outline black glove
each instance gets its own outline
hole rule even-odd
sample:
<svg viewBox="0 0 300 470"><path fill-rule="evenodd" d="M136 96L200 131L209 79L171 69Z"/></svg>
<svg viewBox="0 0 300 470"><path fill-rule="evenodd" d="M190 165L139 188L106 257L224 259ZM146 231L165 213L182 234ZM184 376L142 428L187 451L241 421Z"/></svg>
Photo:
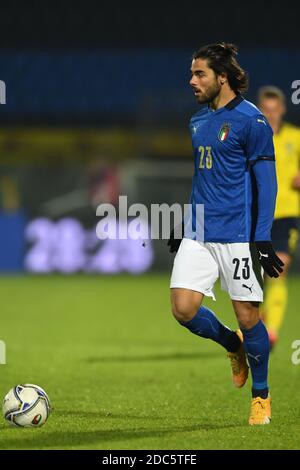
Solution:
<svg viewBox="0 0 300 470"><path fill-rule="evenodd" d="M173 229L172 229L170 233L170 237L167 243L167 246L170 246L169 251L170 253L177 252L178 250L184 234L184 224L182 221L182 224L177 226ZM176 239L175 237L176 234Z"/></svg>
<svg viewBox="0 0 300 470"><path fill-rule="evenodd" d="M255 242L257 250L258 256L259 261L265 272L271 277L275 277L275 278L279 277L279 273L283 272L283 268L284 264L281 260L276 254L270 241L259 241Z"/></svg>

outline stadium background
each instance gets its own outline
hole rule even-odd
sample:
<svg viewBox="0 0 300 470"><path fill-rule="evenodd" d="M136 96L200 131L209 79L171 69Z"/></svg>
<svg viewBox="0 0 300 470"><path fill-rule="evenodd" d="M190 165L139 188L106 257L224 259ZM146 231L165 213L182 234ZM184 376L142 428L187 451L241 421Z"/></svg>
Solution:
<svg viewBox="0 0 300 470"><path fill-rule="evenodd" d="M38 383L48 390L56 408L52 418L39 435L11 434L1 425L1 448L248 448L299 448L296 429L299 424L288 403L296 405L299 387L299 370L290 363L291 344L299 330L298 310L299 280L297 275L291 278L291 298L284 338L275 353L272 382L279 395L283 381L286 400L275 426L263 443L259 434L250 434L247 428L248 395L239 395L232 409L232 393L224 365L222 353L212 345L184 334L169 315L168 280L173 258L167 251L165 241L155 241L149 246L100 243L95 237L96 207L103 202L117 203L119 194L127 194L129 202L160 203L187 202L193 169L188 123L197 106L188 85L191 54L199 45L224 40L239 45L239 60L250 76L248 99L255 101L258 87L269 84L278 85L287 94L288 120L300 126L300 107L291 102L291 83L300 78L299 5L295 2L276 3L272 2L188 2L151 2L147 4L85 1L83 7L71 1L11 1L1 6L0 49L0 79L6 83L6 104L0 105L0 284L2 304L0 336L7 344L7 360L0 387L1 396L18 381ZM224 321L235 327L228 299L218 290L218 308ZM292 269L299 272L299 251ZM199 398L200 408L194 398L195 388ZM184 392L185 402L178 406Z"/></svg>
<svg viewBox="0 0 300 470"><path fill-rule="evenodd" d="M111 6L88 1L85 9L74 8L70 2L54 3L46 2L11 2L5 6L2 22L0 55L2 80L6 83L7 104L0 107L0 140L1 246L7 246L0 256L0 271L16 271L24 269L37 272L55 271L66 272L92 271L101 273L123 271L142 272L149 269L170 270L171 260L162 242L154 242L154 256L151 247L137 254L134 262L119 262L121 247L105 248L116 261L111 264L103 253L104 244L92 239L96 223L95 208L102 202L116 203L119 194L127 194L129 203L183 203L188 201L192 171L188 121L197 108L188 84L191 53L201 44L220 39L236 42L240 48L239 60L250 75L249 99L255 101L258 87L272 83L282 88L287 96L289 121L300 124L299 107L291 102L291 84L298 76L300 57L292 7L288 21L281 23L280 9L273 5L271 18L267 8L256 2L250 6L231 1L230 21L223 22L223 10L207 5L199 16L197 3L191 2L187 10L175 2L170 9L169 2L145 8L129 2L125 9L121 1ZM244 30L245 17L252 27L247 37ZM258 9L260 13L260 27L255 26Z"/></svg>

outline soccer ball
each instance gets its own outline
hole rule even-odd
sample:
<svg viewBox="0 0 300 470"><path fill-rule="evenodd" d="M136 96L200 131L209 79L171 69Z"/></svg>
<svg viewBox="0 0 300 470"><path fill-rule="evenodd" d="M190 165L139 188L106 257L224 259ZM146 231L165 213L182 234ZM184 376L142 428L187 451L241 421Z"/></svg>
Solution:
<svg viewBox="0 0 300 470"><path fill-rule="evenodd" d="M50 413L50 403L49 398L44 390L39 386L32 384L22 384L16 386L10 390L4 398L3 403L3 413L4 417L10 424L21 427L40 427L45 423Z"/></svg>

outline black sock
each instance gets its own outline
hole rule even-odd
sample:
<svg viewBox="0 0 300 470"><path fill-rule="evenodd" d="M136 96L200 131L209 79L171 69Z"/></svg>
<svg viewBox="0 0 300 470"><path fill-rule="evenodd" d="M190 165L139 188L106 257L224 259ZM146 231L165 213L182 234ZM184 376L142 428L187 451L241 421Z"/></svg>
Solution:
<svg viewBox="0 0 300 470"><path fill-rule="evenodd" d="M252 398L261 397L259 398L266 399L268 396L269 390L268 388L262 389L261 390L252 388Z"/></svg>
<svg viewBox="0 0 300 470"><path fill-rule="evenodd" d="M239 337L236 332L232 331L230 335L229 334L227 339L226 337L226 343L222 345L226 348L226 350L229 352L235 353L236 352L239 350L241 343L241 341Z"/></svg>

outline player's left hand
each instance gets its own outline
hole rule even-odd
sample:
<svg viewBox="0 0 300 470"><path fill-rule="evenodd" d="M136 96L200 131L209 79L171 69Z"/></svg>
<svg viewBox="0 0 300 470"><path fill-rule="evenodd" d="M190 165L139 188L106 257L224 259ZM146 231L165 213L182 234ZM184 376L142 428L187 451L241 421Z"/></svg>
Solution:
<svg viewBox="0 0 300 470"><path fill-rule="evenodd" d="M266 273L271 277L275 277L275 278L279 277L279 274L283 272L283 268L284 264L280 258L276 254L270 241L258 241L255 242L257 250L258 256L259 261L263 268Z"/></svg>

